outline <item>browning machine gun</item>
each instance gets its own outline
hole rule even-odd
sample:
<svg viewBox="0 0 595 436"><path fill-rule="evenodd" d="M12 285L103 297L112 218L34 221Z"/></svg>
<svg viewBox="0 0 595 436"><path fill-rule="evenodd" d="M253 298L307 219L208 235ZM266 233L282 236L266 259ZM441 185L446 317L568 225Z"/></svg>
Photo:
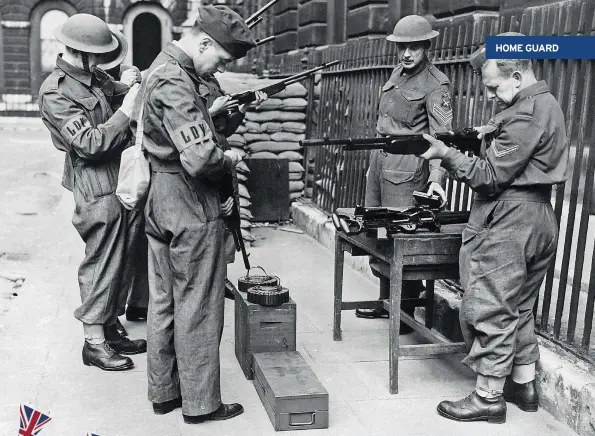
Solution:
<svg viewBox="0 0 595 436"><path fill-rule="evenodd" d="M227 173L221 180L220 198L222 202L226 201L230 196L233 200L233 209L231 215L223 217L223 220L231 233L234 239L236 251L241 251L245 267L248 271L251 269L243 238L241 231L241 218L239 214L239 206L236 201L234 189L233 177L231 173Z"/></svg>
<svg viewBox="0 0 595 436"><path fill-rule="evenodd" d="M388 154L411 155L421 155L430 148L430 143L420 134L412 134L410 135L397 135L374 138L363 138L355 139L351 138L341 139L332 139L328 138L318 139L313 139L300 141L300 145L307 146L341 145L344 151L350 151L374 149L380 149ZM477 137L479 132L472 128L466 128L460 131L434 133L434 137L444 142L447 146L458 149L462 152L471 151L474 155L479 156L482 140Z"/></svg>
<svg viewBox="0 0 595 436"><path fill-rule="evenodd" d="M355 235L361 233L376 234L379 239L384 239L395 233L415 233L419 230L424 229L431 232L439 232L442 224L466 223L469 218L469 212L459 212L443 211L441 207L441 199L437 196L415 191L413 195L419 205L409 208L373 207L366 207L358 206L354 209L340 208L332 215L332 220L337 230L349 235Z"/></svg>
<svg viewBox="0 0 595 436"><path fill-rule="evenodd" d="M269 97L282 91L289 85L300 81L323 69L330 67L339 63L339 60L335 60L321 65L319 66L292 76L270 85L254 90L250 90L232 94L230 96L232 100L237 100L239 104L243 104L250 103L256 100L256 92L259 91L264 92Z"/></svg>

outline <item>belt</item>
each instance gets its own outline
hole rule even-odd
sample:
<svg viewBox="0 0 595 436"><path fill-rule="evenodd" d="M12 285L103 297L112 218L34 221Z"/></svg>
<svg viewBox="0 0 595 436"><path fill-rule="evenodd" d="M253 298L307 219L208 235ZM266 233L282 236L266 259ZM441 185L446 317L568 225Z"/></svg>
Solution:
<svg viewBox="0 0 595 436"><path fill-rule="evenodd" d="M155 172L174 173L185 172L185 170L179 160L163 160L159 159L154 156L150 156L151 170Z"/></svg>
<svg viewBox="0 0 595 436"><path fill-rule="evenodd" d="M490 197L481 195L477 195L475 198L476 201L528 201L544 203L550 203L551 199L552 189L551 185L536 185L534 186L528 186L524 187L514 186L509 187L499 195Z"/></svg>

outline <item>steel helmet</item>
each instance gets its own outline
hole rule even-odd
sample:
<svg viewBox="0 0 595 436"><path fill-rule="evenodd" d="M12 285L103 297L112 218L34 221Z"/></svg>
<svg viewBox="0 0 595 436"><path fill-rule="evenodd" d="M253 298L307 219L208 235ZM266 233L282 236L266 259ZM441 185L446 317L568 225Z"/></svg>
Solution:
<svg viewBox="0 0 595 436"><path fill-rule="evenodd" d="M408 15L399 20L395 26L392 34L386 37L387 40L394 42L413 42L429 40L438 36L439 32L433 30L429 22L424 18L418 15Z"/></svg>
<svg viewBox="0 0 595 436"><path fill-rule="evenodd" d="M118 41L119 45L116 49L101 56L101 61L98 65L98 67L106 71L116 67L121 64L126 56L128 49L128 44L123 34L117 30L111 29L113 36L115 36Z"/></svg>
<svg viewBox="0 0 595 436"><path fill-rule="evenodd" d="M56 28L55 33L56 39L68 47L83 52L100 54L110 52L118 48L120 44L118 39L114 33L104 21L97 17L89 14L75 14L67 19L66 22Z"/></svg>

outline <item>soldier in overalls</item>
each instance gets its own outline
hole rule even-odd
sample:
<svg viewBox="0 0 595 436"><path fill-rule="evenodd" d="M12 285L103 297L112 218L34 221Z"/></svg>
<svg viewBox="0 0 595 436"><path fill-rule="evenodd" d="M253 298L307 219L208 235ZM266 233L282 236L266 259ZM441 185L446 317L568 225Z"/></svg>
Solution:
<svg viewBox="0 0 595 436"><path fill-rule="evenodd" d="M539 404L535 383L535 365L539 358L538 342L535 335L533 309L540 287L557 249L558 224L550 202L552 186L567 180L569 152L563 112L545 82L535 78L530 60L486 60L484 47L471 56L471 65L481 73L487 97L495 99L501 111L479 129L484 137L481 156L469 157L429 136L424 137L433 145L421 156L426 159L442 159L442 165L454 178L469 185L476 192L468 224L462 235L463 243L460 253L460 275L464 292L460 313L462 331L470 350L463 362L477 373L476 390L460 401L443 401L437 406L441 416L460 421L486 420L495 423L503 423L506 419L506 401L515 403L523 411L536 412Z"/></svg>
<svg viewBox="0 0 595 436"><path fill-rule="evenodd" d="M382 87L377 126L377 131L380 136L443 132L451 130L452 114L449 79L428 60L427 55L431 42L438 34L422 16L411 15L403 18L395 25L394 32L386 39L397 43L399 63L386 84ZM406 207L415 206L413 191L424 191L437 194L446 202L446 197L443 187L446 177L446 171L440 167L439 161L428 162L416 156L387 154L378 150L372 150L366 185L365 206ZM388 299L390 295L390 280L379 272L377 261L371 259L370 264L372 271L380 280L380 299ZM422 281L403 281L402 298L418 298L423 288ZM389 312L382 308L374 309L356 309L356 316L363 318L388 318ZM402 322L400 332L406 333L411 331L410 327ZM407 307L404 303L402 308L412 315L415 307Z"/></svg>
<svg viewBox="0 0 595 436"><path fill-rule="evenodd" d="M223 245L224 229L219 188L220 179L230 172L241 159L240 155L232 150L223 151L216 143L215 129L207 107L207 101L200 93L201 77L225 70L226 64L245 55L256 43L242 17L228 8L207 6L199 9L201 22L194 25L192 31L179 40L167 45L149 68L144 85L144 145L151 159L152 181L145 209L146 231L149 242L149 271L150 293L148 324L148 378L149 398L156 414L168 413L181 406L185 423L228 419L243 413L241 404L223 404L221 400L219 349L223 325L224 297L223 290L226 270L225 253Z"/></svg>
<svg viewBox="0 0 595 436"><path fill-rule="evenodd" d="M137 239L140 233L141 214L137 211L127 211L119 202L115 195L121 151L128 145L130 136L129 121L138 91L138 85L130 87L115 81L97 66L101 60L101 54L114 50L118 45L115 31L111 31L105 22L94 16L86 14L75 14L56 30L56 38L66 46L65 53L57 57L55 69L40 87L39 100L41 118L50 131L54 145L66 154L63 185L74 193L75 207L73 224L85 243L85 257L79 269L79 282L82 304L75 312L75 317L83 323L85 339L82 355L84 365L93 365L105 370L125 370L133 367L132 359L122 356L146 352L146 340L129 340L118 331L117 316L122 315L128 293L135 280Z"/></svg>

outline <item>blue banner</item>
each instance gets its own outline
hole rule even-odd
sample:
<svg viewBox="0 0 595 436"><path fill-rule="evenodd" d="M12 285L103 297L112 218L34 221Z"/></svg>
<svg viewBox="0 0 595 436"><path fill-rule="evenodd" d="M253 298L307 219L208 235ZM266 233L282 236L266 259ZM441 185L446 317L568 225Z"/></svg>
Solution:
<svg viewBox="0 0 595 436"><path fill-rule="evenodd" d="M595 36L486 36L486 59L595 59Z"/></svg>

